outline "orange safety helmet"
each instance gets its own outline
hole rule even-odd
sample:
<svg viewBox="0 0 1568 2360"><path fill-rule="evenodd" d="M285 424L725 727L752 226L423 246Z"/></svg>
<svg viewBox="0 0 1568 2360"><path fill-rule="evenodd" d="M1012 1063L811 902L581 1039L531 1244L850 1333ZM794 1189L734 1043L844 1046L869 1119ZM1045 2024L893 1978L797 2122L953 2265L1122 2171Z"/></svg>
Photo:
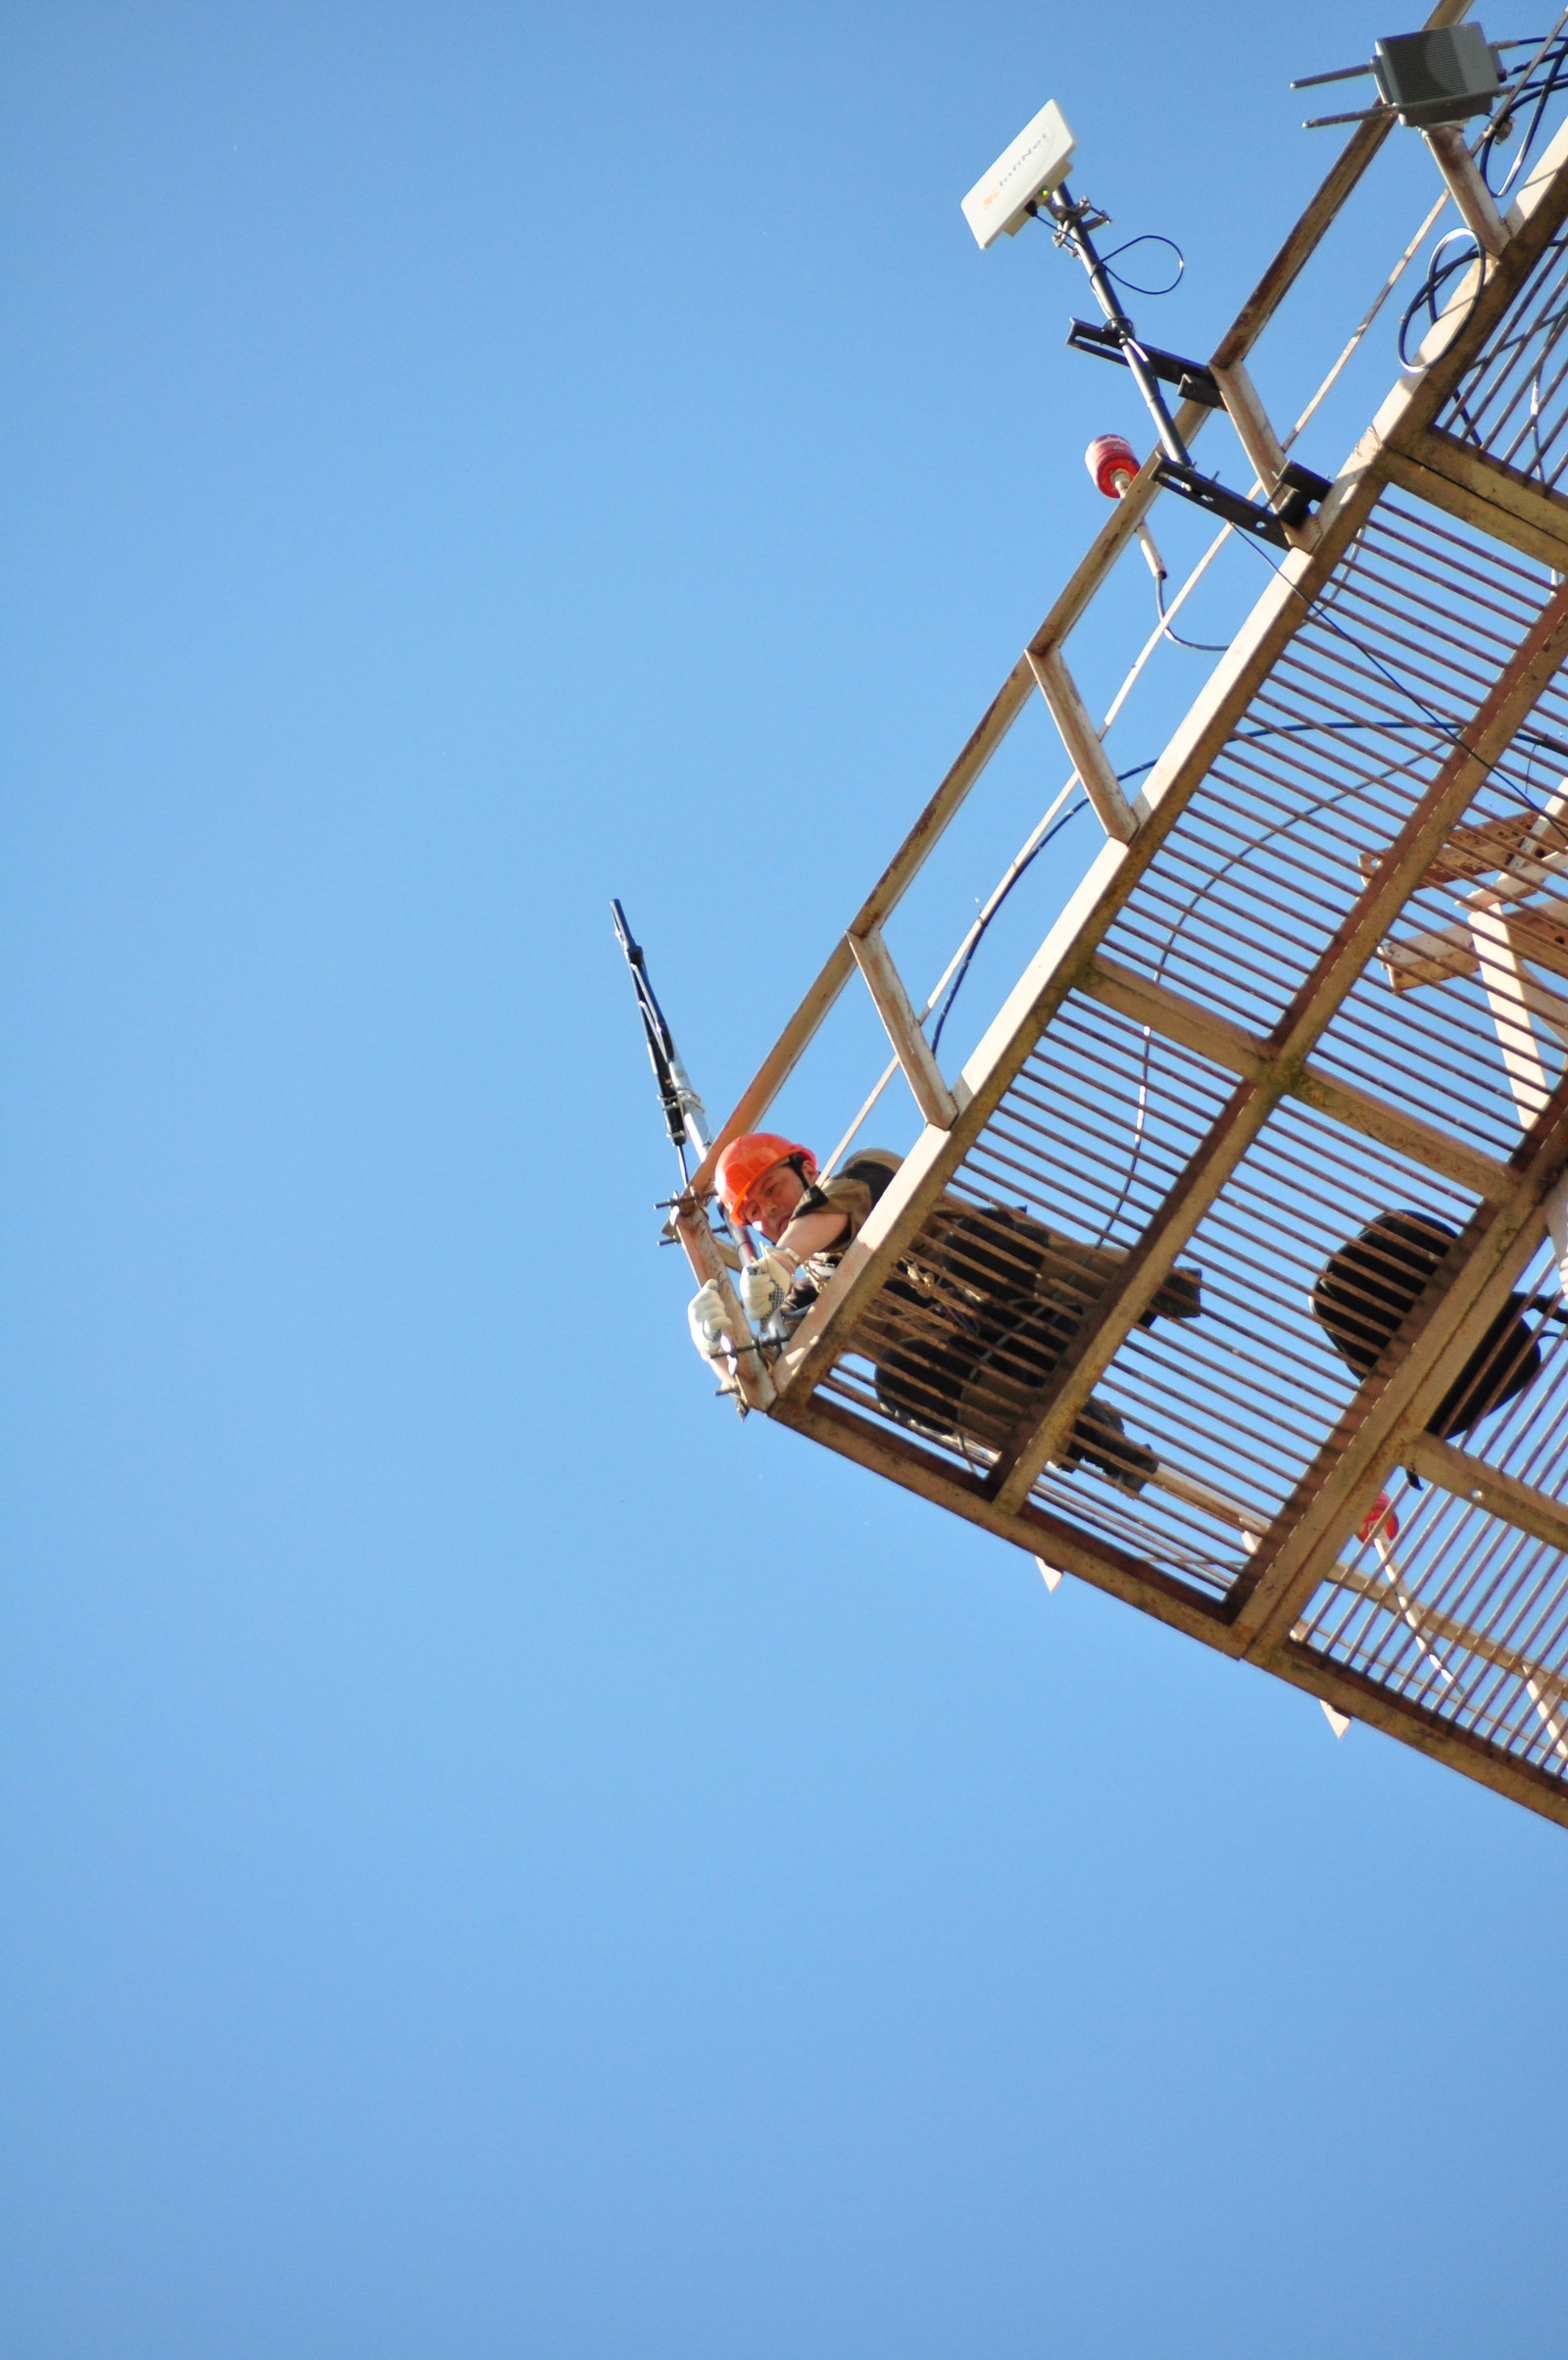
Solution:
<svg viewBox="0 0 1568 2360"><path fill-rule="evenodd" d="M817 1161L809 1150L777 1134L745 1134L729 1142L720 1153L714 1170L715 1189L731 1223L739 1222L746 1200L759 1181L779 1163L798 1159L804 1169L806 1186L816 1180Z"/></svg>

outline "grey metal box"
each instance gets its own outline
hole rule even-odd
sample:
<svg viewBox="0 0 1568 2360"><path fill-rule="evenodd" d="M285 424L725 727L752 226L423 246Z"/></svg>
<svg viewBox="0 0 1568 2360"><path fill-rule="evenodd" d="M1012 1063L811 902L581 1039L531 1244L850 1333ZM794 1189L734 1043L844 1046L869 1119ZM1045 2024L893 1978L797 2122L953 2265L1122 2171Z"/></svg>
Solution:
<svg viewBox="0 0 1568 2360"><path fill-rule="evenodd" d="M1503 79L1497 56L1478 25L1463 23L1453 26L1377 40L1372 68L1384 100L1397 108L1405 124L1423 128L1461 122L1479 114L1489 114Z"/></svg>

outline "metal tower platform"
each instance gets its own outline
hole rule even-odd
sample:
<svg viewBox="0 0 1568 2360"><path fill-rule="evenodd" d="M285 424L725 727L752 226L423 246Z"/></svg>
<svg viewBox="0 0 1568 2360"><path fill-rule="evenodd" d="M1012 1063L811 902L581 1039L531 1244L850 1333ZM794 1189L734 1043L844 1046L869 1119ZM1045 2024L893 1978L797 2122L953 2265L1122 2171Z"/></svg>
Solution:
<svg viewBox="0 0 1568 2360"><path fill-rule="evenodd" d="M757 1129L851 978L868 986L925 1127L810 1314L780 1352L743 1352L737 1380L749 1405L1222 1651L1249 1660L1568 1826L1568 1328L1556 1315L1568 1238L1568 129L1537 161L1500 219L1452 132L1429 140L1481 249L1312 519L1293 532L1256 604L1139 792L1124 794L1066 664L1065 646L1157 497L1151 459L1055 603L717 1136ZM882 936L884 924L1005 735L1039 693L1104 830L1084 879L958 1075L943 1074ZM1045 1382L995 1357L982 1428L943 1436L895 1413L877 1380L908 1257L964 1210L1001 1205L1123 1253ZM1312 1308L1325 1264L1391 1208L1446 1225L1430 1278L1411 1287L1359 1383ZM1284 461L1245 362L1389 130L1377 121L1360 127L1209 364L1264 492ZM1515 1298L1525 1298L1528 1380L1459 1431L1446 1410ZM1066 1454L1093 1393L1159 1461L1136 1496ZM676 1227L700 1281L725 1270L709 1210L711 1154L676 1208ZM1203 1316L1151 1326L1145 1318L1177 1263L1202 1271ZM1357 1537L1387 1489L1403 1528ZM1190 440L1216 413L1189 400L1177 419Z"/></svg>

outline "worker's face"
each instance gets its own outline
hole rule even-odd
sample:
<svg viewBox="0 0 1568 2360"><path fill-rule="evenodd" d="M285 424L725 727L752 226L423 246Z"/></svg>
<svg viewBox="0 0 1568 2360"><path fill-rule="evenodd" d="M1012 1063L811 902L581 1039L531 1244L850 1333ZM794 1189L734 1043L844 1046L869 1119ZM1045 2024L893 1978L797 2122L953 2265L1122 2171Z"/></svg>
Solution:
<svg viewBox="0 0 1568 2360"><path fill-rule="evenodd" d="M800 1176L788 1162L780 1162L769 1169L751 1189L744 1208L749 1222L761 1230L770 1242L776 1242L788 1226L805 1192Z"/></svg>

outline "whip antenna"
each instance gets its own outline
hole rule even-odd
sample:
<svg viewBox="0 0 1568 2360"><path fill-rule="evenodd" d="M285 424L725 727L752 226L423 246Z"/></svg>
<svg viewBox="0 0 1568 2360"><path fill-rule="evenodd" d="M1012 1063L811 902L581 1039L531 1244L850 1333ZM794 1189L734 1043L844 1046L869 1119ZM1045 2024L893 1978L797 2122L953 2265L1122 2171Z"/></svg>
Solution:
<svg viewBox="0 0 1568 2360"><path fill-rule="evenodd" d="M683 1184L690 1179L685 1149L689 1143L699 1159L706 1155L711 1134L706 1110L676 1051L669 1028L648 976L644 952L632 936L620 902L612 897L611 904L615 934L631 974L648 1051L669 1136L680 1160Z"/></svg>

